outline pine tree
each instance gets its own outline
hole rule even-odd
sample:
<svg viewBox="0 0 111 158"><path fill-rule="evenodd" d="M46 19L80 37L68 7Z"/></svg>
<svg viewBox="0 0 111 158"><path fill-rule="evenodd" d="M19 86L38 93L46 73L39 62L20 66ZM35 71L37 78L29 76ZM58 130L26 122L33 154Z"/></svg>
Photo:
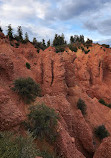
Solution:
<svg viewBox="0 0 111 158"><path fill-rule="evenodd" d="M25 41L24 39L25 43L29 42L29 39L27 31L25 34Z"/></svg>
<svg viewBox="0 0 111 158"><path fill-rule="evenodd" d="M85 42L84 37L83 35L80 35L80 42L83 43Z"/></svg>
<svg viewBox="0 0 111 158"><path fill-rule="evenodd" d="M60 35L62 36L55 34L55 36L53 42L53 46L58 46L66 44L65 43L64 38L65 40L64 34Z"/></svg>
<svg viewBox="0 0 111 158"><path fill-rule="evenodd" d="M51 46L50 45L50 40L48 40L47 43L47 47Z"/></svg>
<svg viewBox="0 0 111 158"><path fill-rule="evenodd" d="M8 26L7 35L11 41L12 39L13 41L13 30L11 26L11 24Z"/></svg>
<svg viewBox="0 0 111 158"><path fill-rule="evenodd" d="M91 39L87 38L86 44L90 44L89 45L93 43L93 41Z"/></svg>
<svg viewBox="0 0 111 158"><path fill-rule="evenodd" d="M45 48L46 47L45 40L43 38L42 43Z"/></svg>
<svg viewBox="0 0 111 158"><path fill-rule="evenodd" d="M74 37L72 36L70 36L70 44L74 43Z"/></svg>
<svg viewBox="0 0 111 158"><path fill-rule="evenodd" d="M18 31L17 29L18 37L19 41L23 42L23 36L22 27L20 26L18 26Z"/></svg>
<svg viewBox="0 0 111 158"><path fill-rule="evenodd" d="M37 40L34 36L33 41L33 42L34 47L37 43Z"/></svg>
<svg viewBox="0 0 111 158"><path fill-rule="evenodd" d="M0 25L0 32L4 32L3 31Z"/></svg>
<svg viewBox="0 0 111 158"><path fill-rule="evenodd" d="M58 45L58 41L57 38L58 40L58 35L56 33L53 41L53 46L57 46Z"/></svg>

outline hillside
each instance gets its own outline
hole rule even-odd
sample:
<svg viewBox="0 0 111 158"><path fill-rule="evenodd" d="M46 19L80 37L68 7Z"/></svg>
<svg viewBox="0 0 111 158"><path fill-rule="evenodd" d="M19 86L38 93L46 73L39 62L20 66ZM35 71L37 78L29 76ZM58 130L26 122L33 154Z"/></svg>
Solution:
<svg viewBox="0 0 111 158"><path fill-rule="evenodd" d="M101 141L94 135L94 130L97 126L104 125L111 135L111 110L109 107L105 106L98 101L103 98L107 104L111 103L111 48L106 48L97 44L93 44L90 48L89 46L90 52L87 54L83 53L79 48L77 52L73 52L67 48L64 52L60 53L56 53L55 48L51 46L44 50L37 53L37 49L29 42L26 44L22 44L17 48L10 45L10 41L1 32L0 37L0 131L9 130L18 132L19 133L24 133L24 129L21 124L25 119L28 112L28 107L12 89L11 89L13 81L20 77L24 78L31 77L35 82L40 84L42 89L42 97L37 97L34 103L34 105L38 103L44 103L48 106L55 109L59 114L60 117L58 130L59 136L55 145L61 156L67 158L111 158L111 137L106 138ZM85 103L87 107L85 116L77 107L77 102L80 97ZM26 63L30 64L31 68L27 70Z"/></svg>

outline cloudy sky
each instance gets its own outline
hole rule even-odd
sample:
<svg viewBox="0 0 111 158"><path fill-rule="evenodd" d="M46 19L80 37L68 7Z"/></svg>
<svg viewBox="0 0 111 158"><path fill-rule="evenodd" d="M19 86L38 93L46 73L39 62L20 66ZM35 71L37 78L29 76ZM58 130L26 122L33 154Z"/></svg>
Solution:
<svg viewBox="0 0 111 158"><path fill-rule="evenodd" d="M31 40L34 36L35 37L39 40L43 39L44 37L47 41L49 39L53 39L55 33L60 34L64 33L65 36L67 40L69 39L70 35L73 35L78 34L78 35L82 34L86 37L85 38L89 37L95 41L101 41L110 44L111 40L111 0L0 0L0 24L5 32L7 29L8 24L11 24L14 29L15 33L16 31L17 26L22 26L24 32L26 32L27 31Z"/></svg>

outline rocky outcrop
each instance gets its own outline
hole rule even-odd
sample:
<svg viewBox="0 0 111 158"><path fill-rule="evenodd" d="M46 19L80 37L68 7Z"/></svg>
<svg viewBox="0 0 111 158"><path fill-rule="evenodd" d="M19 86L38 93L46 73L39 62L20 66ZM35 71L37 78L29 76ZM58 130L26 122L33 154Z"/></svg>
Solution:
<svg viewBox="0 0 111 158"><path fill-rule="evenodd" d="M111 137L107 138L105 138L95 153L94 158L111 158Z"/></svg>
<svg viewBox="0 0 111 158"><path fill-rule="evenodd" d="M111 49L107 49L98 45L94 45L91 49L89 54L86 55L82 54L76 58L75 62L75 79L77 84L82 86L85 91L90 91L90 94L93 99L95 97L99 99L101 98L105 99L108 102L110 102L111 100L110 101L111 96L109 92L109 88L111 84L110 84L111 82L110 77L111 79L111 74L110 63L111 59L110 52L111 54Z"/></svg>
<svg viewBox="0 0 111 158"><path fill-rule="evenodd" d="M4 80L7 79L8 80L12 80L13 78L14 71L14 67L13 63L9 57L4 54L0 54L0 78Z"/></svg>
<svg viewBox="0 0 111 158"><path fill-rule="evenodd" d="M60 127L59 135L57 142L57 147L60 152L61 153L59 154L65 158L85 158L85 156L77 150L77 149L75 145L75 139L69 135L67 131L65 130L63 126ZM60 124L58 125L60 126Z"/></svg>
<svg viewBox="0 0 111 158"><path fill-rule="evenodd" d="M70 103L66 100L65 95L61 94L60 94L56 96L52 96L46 95L45 96L41 98L37 98L37 100L35 104L42 103L44 102L47 106L54 108L58 113L59 111L60 119L60 123L61 123L59 128L61 129L65 129L62 132L62 134L58 133L60 134L60 138L62 141L63 137L62 139L63 132L67 133L66 135L67 137L67 141L61 142L65 144L66 142L66 149L63 149L61 146L61 150L65 150L67 149L68 144L70 144L67 151L68 152L69 148L70 150L69 154L70 153L75 151L73 151L73 146L72 142L71 141L71 137L73 137L75 138L75 142L78 142L78 148L80 151L84 151L84 154L87 155L87 152L93 154L94 150L93 140L93 136L90 128L86 122L83 116L80 111L74 112L71 108L71 107ZM74 156L72 153L72 157ZM71 143L72 144L72 148L71 145ZM64 148L64 146L62 147Z"/></svg>
<svg viewBox="0 0 111 158"><path fill-rule="evenodd" d="M56 94L62 93L66 95L67 93L67 86L65 80L65 73L64 64L62 56L57 54L54 51L53 53L49 47L49 50L45 51L41 53L40 54L39 59L37 65L38 68L36 72L37 74L37 81L40 82L43 88L42 87L43 91L43 94L58 95Z"/></svg>
<svg viewBox="0 0 111 158"><path fill-rule="evenodd" d="M25 116L23 114L23 112L17 107L17 103L12 100L11 96L5 91L7 90L5 90L0 87L0 130L4 130L11 129L14 127L19 125L20 127L20 124L23 120L24 122Z"/></svg>

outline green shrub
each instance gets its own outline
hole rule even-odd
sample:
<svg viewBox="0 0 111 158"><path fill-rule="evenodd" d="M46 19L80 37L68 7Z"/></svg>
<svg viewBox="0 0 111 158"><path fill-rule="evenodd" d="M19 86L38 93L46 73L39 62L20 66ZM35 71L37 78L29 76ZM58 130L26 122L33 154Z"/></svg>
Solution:
<svg viewBox="0 0 111 158"><path fill-rule="evenodd" d="M78 50L76 46L73 45L69 45L69 49L72 51L77 52L77 50Z"/></svg>
<svg viewBox="0 0 111 158"><path fill-rule="evenodd" d="M89 50L84 50L84 53L87 54L91 51Z"/></svg>
<svg viewBox="0 0 111 158"><path fill-rule="evenodd" d="M93 41L92 40L88 38L84 45L87 47L93 46L92 45Z"/></svg>
<svg viewBox="0 0 111 158"><path fill-rule="evenodd" d="M108 104L102 99L100 99L99 102L100 103L110 108L111 108L111 103L109 104Z"/></svg>
<svg viewBox="0 0 111 158"><path fill-rule="evenodd" d="M38 154L39 156L39 150L37 150L34 143L33 144L34 139L31 134L28 134L25 138L21 136L20 135L16 136L12 133L6 132L0 132L0 158L35 158Z"/></svg>
<svg viewBox="0 0 111 158"><path fill-rule="evenodd" d="M109 136L110 135L108 131L107 130L104 125L101 125L96 128L95 129L95 133L96 137L97 137L101 140L104 138Z"/></svg>
<svg viewBox="0 0 111 158"><path fill-rule="evenodd" d="M100 99L99 102L100 103L106 106L107 105L105 101L102 99Z"/></svg>
<svg viewBox="0 0 111 158"><path fill-rule="evenodd" d="M86 51L84 49L84 47L81 47L82 52Z"/></svg>
<svg viewBox="0 0 111 158"><path fill-rule="evenodd" d="M19 43L15 43L17 49L19 46L21 45Z"/></svg>
<svg viewBox="0 0 111 158"><path fill-rule="evenodd" d="M10 44L13 48L14 47L14 43L10 42Z"/></svg>
<svg viewBox="0 0 111 158"><path fill-rule="evenodd" d="M106 105L109 106L107 107L111 108L111 103Z"/></svg>
<svg viewBox="0 0 111 158"><path fill-rule="evenodd" d="M63 52L65 51L65 46L64 45L62 46L58 46L54 47L56 48L56 53Z"/></svg>
<svg viewBox="0 0 111 158"><path fill-rule="evenodd" d="M20 78L15 80L13 84L15 86L11 89L18 93L25 102L25 103L29 104L32 100L33 102L37 96L41 96L41 92L40 85L36 83L33 79L29 77L30 78Z"/></svg>
<svg viewBox="0 0 111 158"><path fill-rule="evenodd" d="M82 114L85 115L86 113L86 105L84 101L80 98L79 99L77 103L77 108L81 110Z"/></svg>
<svg viewBox="0 0 111 158"><path fill-rule="evenodd" d="M87 54L91 51L89 50L85 50L84 47L81 47L82 52L85 52L83 53ZM87 48L88 48L88 47L87 46Z"/></svg>
<svg viewBox="0 0 111 158"><path fill-rule="evenodd" d="M102 44L103 47L108 48L110 47L110 45L104 44Z"/></svg>
<svg viewBox="0 0 111 158"><path fill-rule="evenodd" d="M26 124L28 129L33 133L34 137L40 138L44 139L49 140L52 142L55 141L57 134L57 120L59 119L58 114L59 113L56 113L54 109L50 108L44 104L40 104L36 106L30 108L30 114L28 116L28 122Z"/></svg>
<svg viewBox="0 0 111 158"><path fill-rule="evenodd" d="M37 49L37 53L41 52L40 51L40 49Z"/></svg>
<svg viewBox="0 0 111 158"><path fill-rule="evenodd" d="M26 64L27 69L30 69L31 67L29 63L27 61Z"/></svg>

